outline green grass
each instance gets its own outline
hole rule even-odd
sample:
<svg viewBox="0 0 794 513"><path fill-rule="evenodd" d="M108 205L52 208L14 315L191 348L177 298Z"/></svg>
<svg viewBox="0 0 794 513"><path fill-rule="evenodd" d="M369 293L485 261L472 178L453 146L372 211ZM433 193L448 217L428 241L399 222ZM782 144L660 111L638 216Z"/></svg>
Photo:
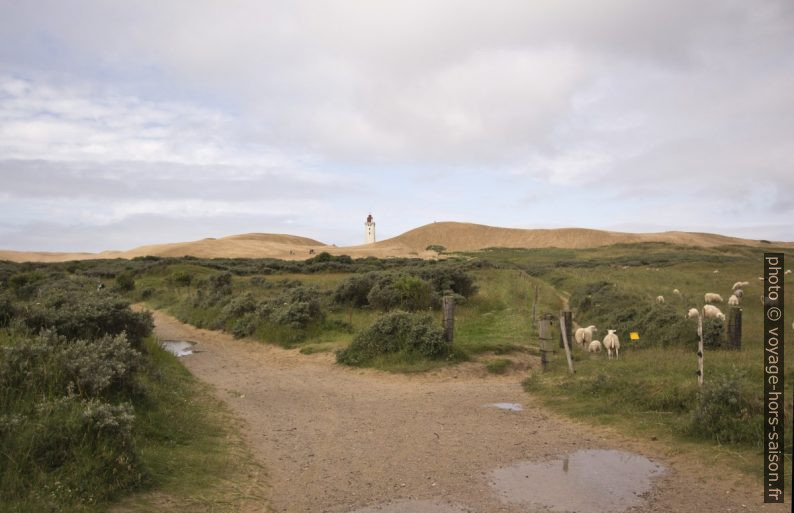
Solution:
<svg viewBox="0 0 794 513"><path fill-rule="evenodd" d="M490 373L495 374L505 374L512 364L512 360L501 358L503 359L498 359L488 360L486 363L486 368Z"/></svg>

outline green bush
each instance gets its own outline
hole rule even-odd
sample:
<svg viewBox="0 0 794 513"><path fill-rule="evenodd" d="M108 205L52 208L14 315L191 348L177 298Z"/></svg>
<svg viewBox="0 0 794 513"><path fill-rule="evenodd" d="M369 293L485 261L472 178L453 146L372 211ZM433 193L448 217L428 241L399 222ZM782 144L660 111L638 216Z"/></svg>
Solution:
<svg viewBox="0 0 794 513"><path fill-rule="evenodd" d="M439 300L430 283L419 278L405 274L384 273L379 276L367 296L368 302L371 306L385 311L396 308L413 311L428 309L438 304Z"/></svg>
<svg viewBox="0 0 794 513"><path fill-rule="evenodd" d="M689 435L712 439L720 443L732 443L751 444L761 448L763 437L763 397L753 394L745 384L744 375L734 368L730 372L716 376L707 381L698 395L697 402L687 429Z"/></svg>
<svg viewBox="0 0 794 513"><path fill-rule="evenodd" d="M133 275L130 273L122 273L116 277L116 287L121 291L126 292L134 290L135 286L135 281Z"/></svg>
<svg viewBox="0 0 794 513"><path fill-rule="evenodd" d="M193 276L186 271L177 271L172 273L170 277L170 281L174 284L178 286L189 286L192 282Z"/></svg>
<svg viewBox="0 0 794 513"><path fill-rule="evenodd" d="M442 245L439 245L435 244L433 245L428 245L426 248L427 251L434 251L438 253L441 253L447 249Z"/></svg>
<svg viewBox="0 0 794 513"><path fill-rule="evenodd" d="M367 296L375 283L376 279L376 273L368 272L370 273L354 274L340 284L333 293L333 301L338 304L344 304L360 308L369 304Z"/></svg>
<svg viewBox="0 0 794 513"><path fill-rule="evenodd" d="M13 302L11 298L6 294L0 294L0 327L4 327L8 325L15 315L16 310Z"/></svg>
<svg viewBox="0 0 794 513"><path fill-rule="evenodd" d="M395 311L382 315L369 327L358 335L347 349L337 353L337 362L352 365L365 365L377 356L390 353L397 353L416 354L428 358L440 358L450 354L450 345L444 338L443 331L433 317L427 314L417 314L400 311Z"/></svg>

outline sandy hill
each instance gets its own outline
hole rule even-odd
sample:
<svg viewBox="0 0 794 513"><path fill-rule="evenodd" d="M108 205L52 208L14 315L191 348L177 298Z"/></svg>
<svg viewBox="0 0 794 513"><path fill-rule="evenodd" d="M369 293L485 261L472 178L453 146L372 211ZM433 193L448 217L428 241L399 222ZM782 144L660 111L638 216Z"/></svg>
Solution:
<svg viewBox="0 0 794 513"><path fill-rule="evenodd" d="M539 247L580 248L604 246L620 243L661 242L703 247L726 245L759 245L759 241L712 234L670 231L657 233L629 233L576 228L552 229L517 229L456 222L438 222L417 228L395 237L372 244L346 247L336 247L308 238L290 235L254 233L188 242L142 246L128 251L107 251L99 253L61 253L0 251L0 260L50 262L106 258L130 258L149 255L177 257L189 255L202 258L262 258L305 259L321 251L358 257L373 256L384 258L417 256L427 258L436 256L435 252L425 250L429 245L442 245L449 251L470 251L493 247L530 248ZM794 243L775 243L783 247L794 248Z"/></svg>
<svg viewBox="0 0 794 513"><path fill-rule="evenodd" d="M457 222L439 222L416 228L396 237L376 243L375 245L392 246L406 246L415 251L424 249L433 244L442 245L450 251L469 251L493 247L527 248L544 247L577 248L597 247L621 243L662 242L703 247L709 247L732 244L747 245L758 245L759 241L712 234L670 231L657 233L629 233L577 228L545 229L516 229Z"/></svg>

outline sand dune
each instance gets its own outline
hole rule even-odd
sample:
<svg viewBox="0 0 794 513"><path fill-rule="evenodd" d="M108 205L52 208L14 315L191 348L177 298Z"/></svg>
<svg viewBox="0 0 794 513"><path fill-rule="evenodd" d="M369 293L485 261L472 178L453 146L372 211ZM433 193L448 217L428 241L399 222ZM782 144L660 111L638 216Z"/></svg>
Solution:
<svg viewBox="0 0 794 513"><path fill-rule="evenodd" d="M724 245L760 245L760 241L713 234L671 231L655 233L629 233L577 228L549 229L517 229L456 222L438 222L414 229L395 237L372 244L346 247L338 247L307 238L294 235L254 233L188 242L142 246L128 251L106 251L99 253L65 253L0 251L0 260L53 262L75 260L110 258L131 258L145 255L176 257L188 255L203 258L262 258L305 259L323 250L333 254L346 254L355 258L370 256L381 257L435 257L435 252L425 250L429 245L442 245L449 251L470 251L494 247L528 248L543 247L578 248L597 247L620 243L663 242L692 246L709 247ZM794 242L774 243L783 247L794 248Z"/></svg>

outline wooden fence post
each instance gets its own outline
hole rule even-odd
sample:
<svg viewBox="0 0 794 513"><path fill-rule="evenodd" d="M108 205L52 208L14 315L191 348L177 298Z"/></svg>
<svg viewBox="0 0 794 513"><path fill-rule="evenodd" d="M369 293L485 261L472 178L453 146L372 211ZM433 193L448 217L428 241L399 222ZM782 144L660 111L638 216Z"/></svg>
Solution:
<svg viewBox="0 0 794 513"><path fill-rule="evenodd" d="M444 336L446 341L451 345L453 341L454 327L454 321L455 301L453 296L444 296L442 299L443 321Z"/></svg>
<svg viewBox="0 0 794 513"><path fill-rule="evenodd" d="M536 309L537 307L539 291L539 286L536 284L534 288L534 296L532 310L532 318L533 322L537 321Z"/></svg>
<svg viewBox="0 0 794 513"><path fill-rule="evenodd" d="M702 386L704 382L704 364L703 360L704 354L703 322L703 309L700 310L698 317L698 333L699 337L698 348L697 357L698 355L698 369L697 373L698 377L698 385Z"/></svg>
<svg viewBox="0 0 794 513"><path fill-rule="evenodd" d="M742 340L742 308L734 306L730 308L727 330L728 328L728 344L730 348L737 350L741 350Z"/></svg>
<svg viewBox="0 0 794 513"><path fill-rule="evenodd" d="M568 343L569 347L573 346L572 345L572 312L568 310L561 310L560 317L560 348L564 348L563 332L567 335Z"/></svg>
<svg viewBox="0 0 794 513"><path fill-rule="evenodd" d="M544 372L547 370L548 364L548 357L547 353L552 350L551 322L554 318L551 314L543 314L539 320L539 341L541 361L541 367Z"/></svg>
<svg viewBox="0 0 794 513"><path fill-rule="evenodd" d="M561 339L562 339L565 351L570 374L574 374L574 370L569 342L569 337L570 329L569 325L571 320L571 311L561 311L560 320L560 325Z"/></svg>

